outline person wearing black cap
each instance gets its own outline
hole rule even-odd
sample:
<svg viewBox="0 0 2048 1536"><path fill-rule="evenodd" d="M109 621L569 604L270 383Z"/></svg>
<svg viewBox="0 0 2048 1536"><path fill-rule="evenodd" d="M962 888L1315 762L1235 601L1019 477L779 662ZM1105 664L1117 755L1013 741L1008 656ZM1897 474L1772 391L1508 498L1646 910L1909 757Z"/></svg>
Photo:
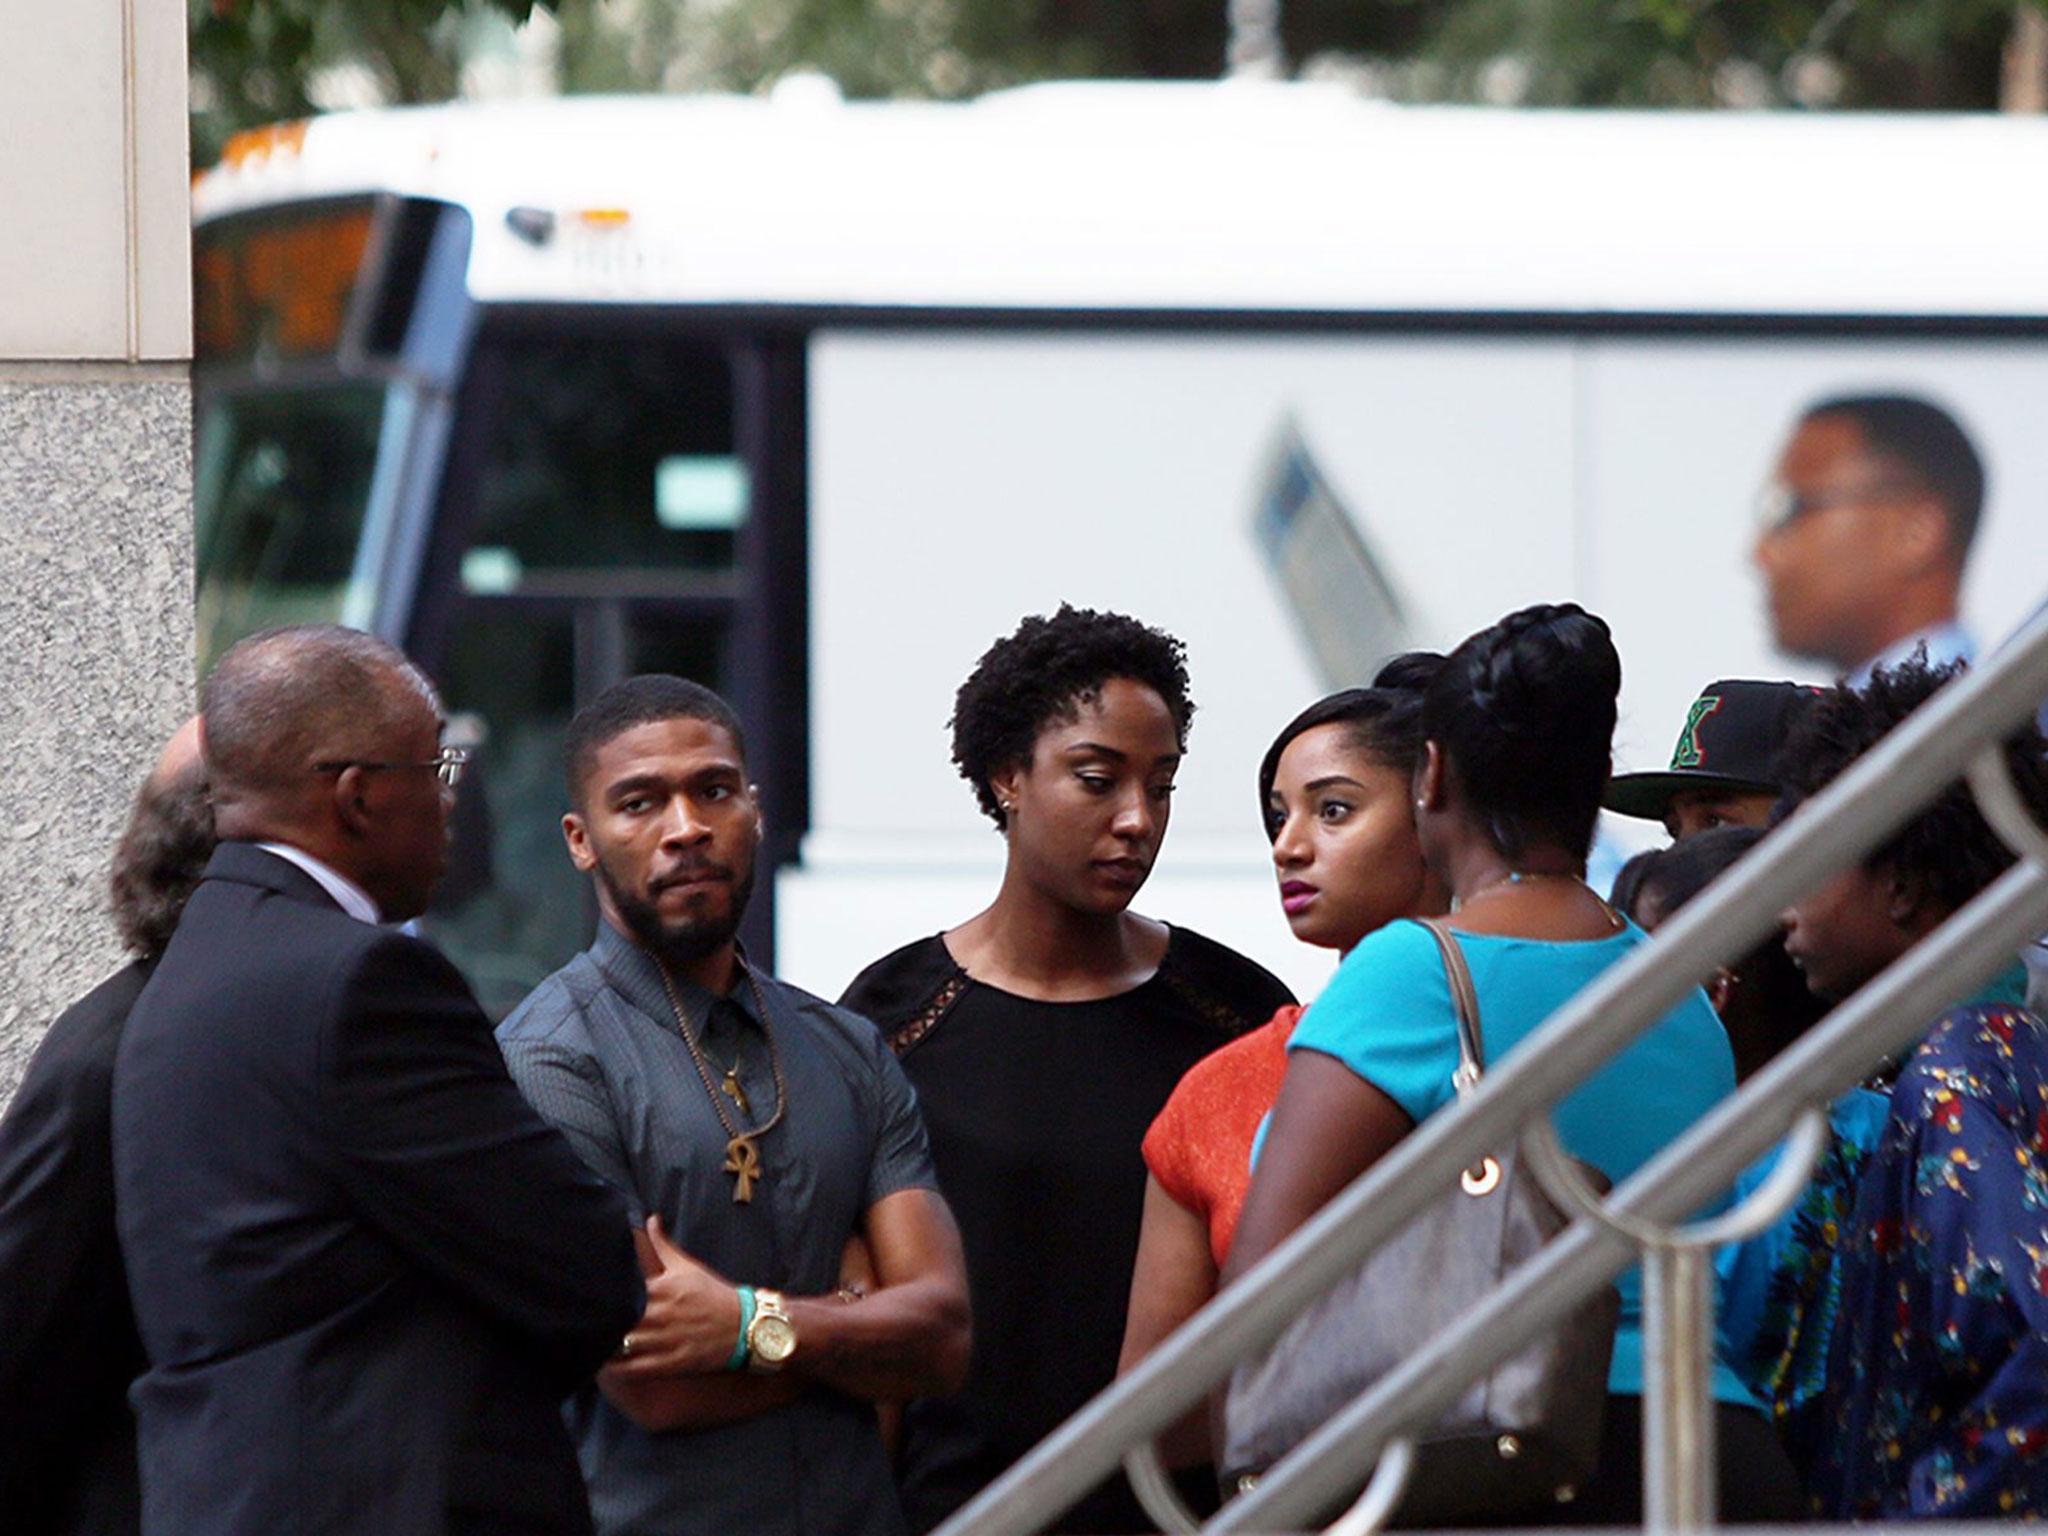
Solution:
<svg viewBox="0 0 2048 1536"><path fill-rule="evenodd" d="M1712 682L1691 705L1666 770L1615 775L1603 799L1606 808L1626 816L1661 821L1674 841L1720 826L1767 827L1782 786L1772 764L1779 746L1819 691L1796 683L1730 679Z"/></svg>

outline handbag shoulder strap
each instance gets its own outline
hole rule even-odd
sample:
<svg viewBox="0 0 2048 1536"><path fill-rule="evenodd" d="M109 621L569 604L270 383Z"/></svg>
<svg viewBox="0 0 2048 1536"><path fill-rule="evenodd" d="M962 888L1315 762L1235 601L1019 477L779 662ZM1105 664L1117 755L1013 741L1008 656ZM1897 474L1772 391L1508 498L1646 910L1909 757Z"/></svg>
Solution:
<svg viewBox="0 0 2048 1536"><path fill-rule="evenodd" d="M1442 918L1425 917L1416 919L1433 937L1441 955L1456 1016L1460 1065L1453 1079L1455 1089L1462 1095L1476 1085L1484 1070L1484 1051L1480 1028L1478 1000L1470 968L1452 931Z"/></svg>

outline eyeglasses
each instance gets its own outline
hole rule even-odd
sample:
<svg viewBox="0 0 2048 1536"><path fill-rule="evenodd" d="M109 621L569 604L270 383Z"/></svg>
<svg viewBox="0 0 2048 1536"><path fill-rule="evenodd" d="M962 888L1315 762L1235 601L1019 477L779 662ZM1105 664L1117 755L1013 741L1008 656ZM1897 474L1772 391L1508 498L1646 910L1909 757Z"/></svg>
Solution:
<svg viewBox="0 0 2048 1536"><path fill-rule="evenodd" d="M1880 480L1858 487L1848 487L1802 495L1779 482L1768 485L1758 493L1755 510L1758 527L1766 534L1783 530L1812 513L1843 507L1878 504L1900 500L1913 495L1913 488L1901 482Z"/></svg>
<svg viewBox="0 0 2048 1536"><path fill-rule="evenodd" d="M317 772L338 772L352 767L367 770L431 769L444 786L453 787L458 784L471 757L470 750L459 747L448 746L442 748L435 758L418 762L405 762L354 760L339 760L315 763L312 769Z"/></svg>

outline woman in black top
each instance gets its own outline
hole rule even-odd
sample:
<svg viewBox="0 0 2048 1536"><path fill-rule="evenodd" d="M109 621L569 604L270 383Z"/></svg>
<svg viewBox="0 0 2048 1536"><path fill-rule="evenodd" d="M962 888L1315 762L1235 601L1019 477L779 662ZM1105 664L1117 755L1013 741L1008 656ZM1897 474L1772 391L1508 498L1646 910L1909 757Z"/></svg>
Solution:
<svg viewBox="0 0 2048 1536"><path fill-rule="evenodd" d="M1140 1141L1183 1071L1293 998L1257 964L1199 935L1129 912L1161 845L1192 710L1181 642L1125 616L1063 607L1052 618L1031 617L988 651L956 695L953 758L1009 846L1003 882L991 906L954 929L903 947L864 970L841 1000L887 1033L920 1095L942 1188L962 1227L975 1311L974 1360L962 1395L911 1404L904 1419L899 1478L912 1528L924 1532L953 1512L1114 1378L1147 1178ZM1062 1526L1101 1534L1152 1529L1120 1476L1074 1507Z"/></svg>

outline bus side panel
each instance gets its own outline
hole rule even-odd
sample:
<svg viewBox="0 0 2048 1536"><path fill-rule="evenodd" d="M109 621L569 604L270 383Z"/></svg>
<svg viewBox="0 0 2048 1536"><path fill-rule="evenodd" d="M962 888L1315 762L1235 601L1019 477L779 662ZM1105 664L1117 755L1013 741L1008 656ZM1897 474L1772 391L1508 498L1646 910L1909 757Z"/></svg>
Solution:
<svg viewBox="0 0 2048 1536"><path fill-rule="evenodd" d="M1966 572L1963 615L1984 647L1996 642L2048 596L2048 438L2038 427L2048 396L2048 344L2038 342L1605 339L1590 344L1582 380L1584 477L1580 504L1589 553L1587 589L1620 638L1625 672L1624 711L1615 749L1623 767L1663 767L1690 699L1715 677L1748 676L1827 681L1824 665L1778 654L1770 643L1762 583L1750 565L1757 499L1800 412L1824 398L1849 393L1907 391L1951 409L1971 435L1988 471L1986 505Z"/></svg>
<svg viewBox="0 0 2048 1536"><path fill-rule="evenodd" d="M1198 713L1175 799L1171 835L1139 908L1238 944L1305 989L1318 985L1329 960L1293 942L1278 912L1255 794L1255 766L1276 729L1327 688L1369 681L1370 657L1352 677L1321 677L1257 519L1275 445L1290 425L1347 507L1365 544L1389 562L1411 644L1441 644L1521 601L1575 592L1569 341L836 332L814 342L811 364L812 829L803 865L780 882L778 955L786 975L828 995L886 949L972 914L992 895L1000 844L951 765L946 727L954 690L993 638L1063 602L1130 612L1185 639Z"/></svg>
<svg viewBox="0 0 2048 1536"><path fill-rule="evenodd" d="M2048 389L2048 345L2028 342L1728 337L1223 336L837 331L815 340L811 371L813 819L803 867L781 877L780 952L787 975L828 993L887 948L967 917L992 896L1001 847L950 766L945 725L954 689L992 638L1063 601L1128 610L1185 638L1199 710L1167 845L1139 908L1239 944L1309 994L1330 962L1292 941L1278 913L1252 782L1257 761L1278 725L1327 688L1365 679L1318 673L1299 603L1258 529L1275 443L1291 425L1400 601L1407 644L1442 648L1514 606L1571 597L1610 619L1625 663L1617 766L1661 767L1688 703L1707 680L1737 674L1825 681L1825 667L1774 652L1750 554L1756 497L1801 407L1828 393L1905 388L1947 402L1973 433L1989 467L1990 495L1967 583L1965 616L1988 646L2045 596L2038 510L2048 496L2048 440L2032 428ZM1652 824L1608 817L1594 875L1662 835Z"/></svg>

